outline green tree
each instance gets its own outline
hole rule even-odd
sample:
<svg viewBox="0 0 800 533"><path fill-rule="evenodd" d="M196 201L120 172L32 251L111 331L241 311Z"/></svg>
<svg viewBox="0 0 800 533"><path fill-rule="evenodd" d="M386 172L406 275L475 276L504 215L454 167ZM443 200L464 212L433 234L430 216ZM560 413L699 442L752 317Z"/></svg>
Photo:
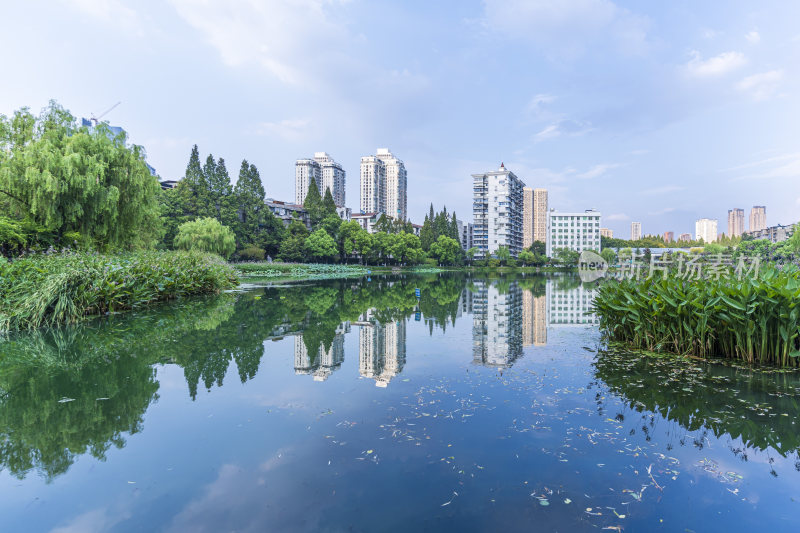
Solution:
<svg viewBox="0 0 800 533"><path fill-rule="evenodd" d="M373 257L375 249L375 240L372 234L360 227L361 230L355 234L354 242L355 248L360 257L362 262L366 261L369 262Z"/></svg>
<svg viewBox="0 0 800 533"><path fill-rule="evenodd" d="M576 251L571 250L567 248L557 248L554 252L554 261L563 266L572 266L576 265L580 257L580 253Z"/></svg>
<svg viewBox="0 0 800 533"><path fill-rule="evenodd" d="M519 261L524 265L529 265L533 264L537 256L532 252L526 248L526 250L522 250L518 256Z"/></svg>
<svg viewBox="0 0 800 533"><path fill-rule="evenodd" d="M311 223L312 229L316 229L316 226L324 219L325 215L323 210L322 201L316 181L310 178L308 191L305 199L303 205L308 213Z"/></svg>
<svg viewBox="0 0 800 533"><path fill-rule="evenodd" d="M478 248L476 247L470 247L466 252L466 256L471 264L474 260L475 256L478 252Z"/></svg>
<svg viewBox="0 0 800 533"><path fill-rule="evenodd" d="M306 239L309 235L307 228L303 223L297 220L292 220L288 228L288 234L280 244L279 253L279 257L282 261L291 262L302 262L305 257L305 243Z"/></svg>
<svg viewBox="0 0 800 533"><path fill-rule="evenodd" d="M795 254L800 253L800 223L794 225L792 236L788 239L787 244L789 247Z"/></svg>
<svg viewBox="0 0 800 533"><path fill-rule="evenodd" d="M452 265L456 264L460 256L461 247L458 241L444 235L440 235L436 242L432 244L429 253L430 257L434 258L440 265Z"/></svg>
<svg viewBox="0 0 800 533"><path fill-rule="evenodd" d="M127 144L127 138L124 132L114 136L104 123L91 130L77 127L74 116L52 100L37 119L25 108L16 111L11 119L0 115L0 194L10 209L4 215L19 214L21 219L28 220L53 233L60 242L67 233L77 233L101 249L142 247L154 244L160 235L161 229L159 196L161 191L157 177L151 175L145 163L144 150L139 146Z"/></svg>
<svg viewBox="0 0 800 533"><path fill-rule="evenodd" d="M531 252L540 256L546 256L546 244L543 242L538 240L533 242L529 248L528 248Z"/></svg>
<svg viewBox="0 0 800 533"><path fill-rule="evenodd" d="M226 259L236 250L235 237L231 229L221 224L217 219L210 217L197 219L183 224L179 227L174 244L176 248L186 250L196 250L218 254Z"/></svg>
<svg viewBox="0 0 800 533"><path fill-rule="evenodd" d="M237 244L240 248L257 243L265 221L265 214L268 210L264 202L265 192L259 173L255 165L249 164L247 160L243 160L240 167L239 176L233 191L234 196L237 207L237 221L233 226L237 240Z"/></svg>
<svg viewBox="0 0 800 533"><path fill-rule="evenodd" d="M332 216L336 216L338 217L336 205L331 192L330 188L325 188L325 193L322 202L321 207L325 218Z"/></svg>
<svg viewBox="0 0 800 533"><path fill-rule="evenodd" d="M616 254L613 249L603 249L600 255L601 255L606 262L610 265L614 265L616 262Z"/></svg>
<svg viewBox="0 0 800 533"><path fill-rule="evenodd" d="M316 260L326 262L336 258L338 254L338 249L335 241L324 229L320 228L315 231L308 236L305 241L305 247L307 255Z"/></svg>
<svg viewBox="0 0 800 533"><path fill-rule="evenodd" d="M504 265L508 262L511 257L511 254L509 248L505 246L499 246L495 253L497 259Z"/></svg>

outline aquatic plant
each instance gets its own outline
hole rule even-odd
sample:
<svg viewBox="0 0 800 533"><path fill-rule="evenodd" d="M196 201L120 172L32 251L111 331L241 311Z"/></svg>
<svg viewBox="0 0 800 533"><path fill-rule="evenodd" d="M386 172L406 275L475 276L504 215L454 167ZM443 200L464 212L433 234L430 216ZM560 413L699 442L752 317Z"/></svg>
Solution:
<svg viewBox="0 0 800 533"><path fill-rule="evenodd" d="M600 287L594 301L594 309L599 315L601 328L612 341L621 341L638 349L706 357L722 357L750 364L773 365L796 368L800 362L800 272L795 268L766 268L758 276L748 277L722 276L718 278L687 280L672 273L665 278L658 276L643 280L609 280Z"/></svg>
<svg viewBox="0 0 800 533"><path fill-rule="evenodd" d="M191 252L163 252L149 251L110 255L83 253L41 254L24 257L0 265L0 331L7 331L76 322L86 316L144 307L152 303L196 294L213 293L237 285L237 278L233 269L214 255Z"/></svg>

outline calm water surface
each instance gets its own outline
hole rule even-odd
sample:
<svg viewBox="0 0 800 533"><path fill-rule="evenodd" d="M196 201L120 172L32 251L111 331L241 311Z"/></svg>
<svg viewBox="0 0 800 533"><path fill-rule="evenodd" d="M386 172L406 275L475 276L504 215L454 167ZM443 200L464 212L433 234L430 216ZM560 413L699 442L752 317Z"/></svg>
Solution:
<svg viewBox="0 0 800 533"><path fill-rule="evenodd" d="M800 381L795 373L766 373L639 357L606 348L588 311L594 289L566 276L488 279L430 276L329 281L270 287L262 286L75 328L15 336L0 344L0 530L69 532L134 531L597 531L797 531L800 527Z"/></svg>

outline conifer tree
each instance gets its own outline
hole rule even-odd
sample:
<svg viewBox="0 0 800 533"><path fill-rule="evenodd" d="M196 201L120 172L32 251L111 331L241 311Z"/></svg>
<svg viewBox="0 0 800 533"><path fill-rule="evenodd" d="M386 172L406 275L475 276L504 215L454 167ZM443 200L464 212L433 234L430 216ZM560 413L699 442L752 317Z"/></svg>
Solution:
<svg viewBox="0 0 800 533"><path fill-rule="evenodd" d="M326 188L325 191L324 197L322 201L322 209L324 213L325 217L333 215L337 217L336 205L331 192L330 188Z"/></svg>
<svg viewBox="0 0 800 533"><path fill-rule="evenodd" d="M325 215L323 211L322 200L315 180L311 179L309 185L308 191L303 205L307 212L311 221L312 228L314 228L324 219Z"/></svg>

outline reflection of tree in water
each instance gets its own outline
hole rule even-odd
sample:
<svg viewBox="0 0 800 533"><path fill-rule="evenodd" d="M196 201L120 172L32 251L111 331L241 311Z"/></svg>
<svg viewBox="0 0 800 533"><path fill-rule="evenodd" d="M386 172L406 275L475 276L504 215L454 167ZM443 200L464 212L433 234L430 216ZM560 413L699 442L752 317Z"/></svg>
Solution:
<svg viewBox="0 0 800 533"><path fill-rule="evenodd" d="M800 404L797 399L800 392L800 381L796 375L789 373L767 373L715 365L711 366L663 358L647 357L622 351L600 352L594 365L596 377L606 383L611 391L621 396L631 409L639 413L655 412L665 419L676 422L686 431L710 431L718 437L728 436L741 439L746 449L731 449L743 460L747 460L747 449L765 450L772 449L784 457L800 451L800 434L796 428L800 419ZM702 435L697 438L684 434L677 436L679 444L692 443L702 447ZM647 434L652 424L645 424L641 430Z"/></svg>
<svg viewBox="0 0 800 533"><path fill-rule="evenodd" d="M208 389L222 384L231 362L235 362L242 383L256 376L264 350L264 340L302 332L309 353L316 357L321 347L329 351L341 323L355 320L368 309L375 309L375 318L382 322L404 319L414 313L417 304L414 289L421 288L424 303L420 303L437 323L443 325L457 310L458 296L465 285L465 277L447 278L441 284L436 276L426 277L335 280L309 285L264 288L259 290L175 303L147 312L109 318L74 327L23 333L1 340L0 377L0 467L21 478L34 469L51 479L67 470L78 455L88 453L101 460L111 446L124 447L126 436L140 431L144 412L157 395L154 364L170 363L182 366L191 397L195 399L200 382Z"/></svg>
<svg viewBox="0 0 800 533"><path fill-rule="evenodd" d="M4 368L1 373L3 394L0 405L0 468L8 469L12 475L22 479L30 470L36 469L49 480L67 471L77 456L87 453L102 461L111 445L121 449L125 444L124 433L133 434L141 430L142 417L151 401L157 400L158 384L155 380L155 371L148 360L123 355L113 362L97 361L93 364L74 366L67 365L44 367L25 365L14 368Z"/></svg>
<svg viewBox="0 0 800 533"><path fill-rule="evenodd" d="M224 295L219 297L195 299L187 304L176 304L148 314L134 314L121 319L114 318L77 326L15 334L0 342L3 356L0 360L0 466L21 479L34 468L49 480L67 471L77 456L87 453L102 460L111 446L122 448L125 444L125 434L133 434L141 430L142 416L151 402L157 400L158 384L153 363L172 360L176 336L189 337L196 326L208 331L232 316L233 295Z"/></svg>

